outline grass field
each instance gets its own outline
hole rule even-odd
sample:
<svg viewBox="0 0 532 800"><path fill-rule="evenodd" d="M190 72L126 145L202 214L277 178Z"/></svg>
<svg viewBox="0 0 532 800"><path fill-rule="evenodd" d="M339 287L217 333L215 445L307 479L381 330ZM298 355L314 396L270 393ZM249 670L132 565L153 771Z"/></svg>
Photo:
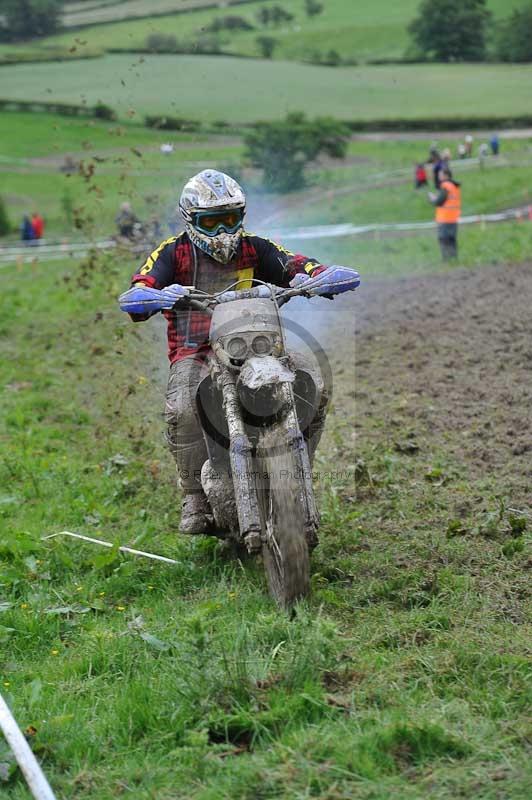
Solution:
<svg viewBox="0 0 532 800"><path fill-rule="evenodd" d="M269 601L260 565L233 557L216 542L177 535L180 499L162 437L162 400L167 371L163 326L155 319L133 327L115 304L139 262L120 250L80 261L48 262L0 265L4 280L0 372L0 686L61 800L278 800L457 800L526 800L530 785L530 672L527 615L529 518L527 465L529 452L529 269L517 266L532 253L532 223L526 221L460 230L460 263L446 268L445 284L434 232L394 238L382 236L288 243L326 262L354 265L364 277L359 297L316 301L301 314L327 347L336 381L332 406L316 466L323 543L312 558L312 597L291 621ZM0 188L12 221L36 207L45 214L49 236L109 235L119 202L129 198L140 215L173 209L185 177L205 166L241 165L242 143L237 137L161 133L127 122L119 124L35 114L0 114ZM433 209L412 188L412 164L427 153L429 142L352 142L344 165L325 160L309 172L309 190L283 198L260 194L256 172L243 171L250 188L250 224L277 215L285 223L430 218ZM458 169L467 212L524 200L531 176L529 141L503 142L504 167ZM179 563L162 566L67 541L40 537L67 529L169 556ZM0 789L5 800L30 800L22 778L0 742ZM85 161L84 176L58 172L66 153ZM84 219L83 230L73 233L65 213L65 193ZM169 137L177 147L170 158L162 157L158 146ZM51 79L40 66L36 81ZM70 65L55 79L67 81ZM100 92L110 80L101 73Z"/></svg>
<svg viewBox="0 0 532 800"><path fill-rule="evenodd" d="M250 562L238 562L213 542L176 536L177 505L171 466L162 445L160 411L165 371L161 330L152 321L140 330L121 317L114 301L133 265L108 261L89 264L40 264L11 271L0 329L4 357L0 365L2 418L0 586L1 686L60 798L164 800L355 798L359 800L422 799L525 800L529 787L526 604L526 557L521 519L508 534L506 506L499 503L522 502L516 473L472 474L456 448L461 431L437 437L422 422L432 412L424 400L417 419L411 418L412 387L395 383L386 396L386 414L354 414L351 364L346 372L337 348L335 356L336 395L317 467L323 544L313 559L313 596L292 621L278 613L266 596L261 570ZM66 528L177 558L177 566L161 566L59 540L43 542L40 537ZM357 357L376 360L370 379L359 378L361 398L371 396L379 367L396 355L385 332L367 343ZM29 800L22 778L13 772L5 748L0 755L10 779L1 789L7 800ZM398 447L416 429L417 457ZM361 477L353 485L355 462Z"/></svg>
<svg viewBox="0 0 532 800"><path fill-rule="evenodd" d="M46 215L48 237L79 236L107 237L114 232L114 219L119 203L128 198L142 220L155 215L164 223L172 218L182 183L193 173L208 165L242 174L249 194L248 228L265 232L297 225L421 221L431 219L433 212L424 193L412 189L413 163L425 157L430 141L350 142L346 162L324 161L308 171L309 187L303 191L282 197L261 193L259 173L242 167L243 146L239 138L193 134L168 134L129 123L122 125L43 114L4 113L0 115L2 192L12 224L17 227L22 215L38 208ZM488 213L529 203L532 177L532 142L525 140L504 141L501 158L489 160L484 170L473 164L457 161L454 173L463 184L464 214ZM424 271L440 265L432 234L398 238L358 238L290 243L290 247L311 248L319 258L330 261L363 263L366 269L379 272ZM530 246L530 226L518 223L476 232L465 229L462 235L464 264L522 260ZM66 175L59 170L67 154L84 164L85 174ZM85 223L80 231L73 229L65 208L79 209L77 215ZM171 157L162 156L158 146L169 138L176 146ZM456 146L442 139L441 146Z"/></svg>
<svg viewBox="0 0 532 800"><path fill-rule="evenodd" d="M168 134L129 123L121 125L44 114L18 113L0 113L0 169L3 196L13 223L17 225L23 214L37 207L43 211L47 220L47 236L77 235L65 216L65 198L73 208L79 209L82 217L91 222L83 235L108 236L113 230L113 220L120 202L129 198L143 220L156 211L163 221L173 213L181 185L189 175L209 164L230 165L242 151L240 140L221 137L183 134L170 137L175 144L175 151L170 160L159 152L160 144L168 140ZM59 170L67 155L94 173L66 175Z"/></svg>
<svg viewBox="0 0 532 800"><path fill-rule="evenodd" d="M412 65L329 69L325 67L256 60L252 61L222 57L113 55L87 62L77 61L65 66L59 63L42 63L37 70L32 65L2 66L3 94L5 98L39 99L43 97L59 101L94 104L100 100L111 105L124 118L133 113L138 117L146 113L168 114L206 121L226 120L235 123L279 117L291 110L303 110L310 115L327 114L346 119L429 118L449 109L448 116L509 115L529 113L532 94L532 65L449 65L444 69L437 65L418 66Z"/></svg>
<svg viewBox="0 0 532 800"><path fill-rule="evenodd" d="M143 219L155 212L163 222L173 213L180 187L189 175L208 165L242 174L251 198L249 225L263 229L295 226L303 224L403 222L428 220L433 214L424 193L412 190L413 162L425 158L430 141L376 142L353 141L349 143L347 162L323 161L308 171L309 187L302 192L280 197L261 193L259 173L242 166L243 146L238 137L164 133L130 123L122 125L43 114L5 113L0 115L2 192L13 224L35 206L45 212L49 237L72 233L65 217L65 199L93 220L89 232L102 238L113 232L113 219L120 200L130 199ZM464 213L486 213L527 203L532 175L532 144L526 140L504 141L501 159L488 161L484 170L466 162L456 162L455 173L463 183ZM67 154L92 172L90 176L77 174L67 176L59 170ZM168 138L174 142L175 150L171 157L161 155L159 145Z"/></svg>
<svg viewBox="0 0 532 800"><path fill-rule="evenodd" d="M46 44L72 45L75 38L87 41L87 46L94 48L121 47L127 48L143 46L148 34L158 32L175 35L178 41L194 40L201 36L205 26L214 19L232 14L240 16L255 26L255 30L248 32L225 32L219 36L222 48L228 52L255 56L260 54L255 38L264 33L274 36L278 42L274 55L274 59L309 60L317 54L326 55L329 50L335 50L342 58L357 62L383 58L402 58L409 45L407 26L416 14L420 0L403 0L399 3L390 3L385 0L353 2L349 0L327 0L322 13L312 18L305 16L302 0L287 0L281 5L295 16L293 21L280 27L263 29L258 25L256 16L259 7L277 5L276 0L261 3L253 2L231 8L213 9L155 19L131 20L83 28L82 36L71 32L47 39ZM203 5L202 0L180 3L175 0L158 0L154 3L143 0L131 0L121 3L108 3L97 8L84 10L78 6L76 13L66 13L66 23L71 25L88 24L92 21L122 19L128 15L156 13L172 7ZM496 19L509 15L513 9L524 5L527 0L488 0L488 6Z"/></svg>

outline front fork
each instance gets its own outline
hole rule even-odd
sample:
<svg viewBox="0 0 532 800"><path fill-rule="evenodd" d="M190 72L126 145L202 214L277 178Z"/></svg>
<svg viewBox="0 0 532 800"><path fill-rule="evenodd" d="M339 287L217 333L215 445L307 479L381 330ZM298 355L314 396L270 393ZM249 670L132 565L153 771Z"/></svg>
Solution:
<svg viewBox="0 0 532 800"><path fill-rule="evenodd" d="M229 454L236 504L240 534L250 552L260 549L261 543L261 521L253 472L253 447L245 429L234 374L226 367L222 367L218 379L218 383L221 389L229 434Z"/></svg>
<svg viewBox="0 0 532 800"><path fill-rule="evenodd" d="M307 542L314 544L318 542L316 538L319 521L319 516L315 502L312 484L312 471L307 444L299 425L295 401L291 384L284 383L281 389L284 395L283 400L285 404L286 412L281 423L280 423L285 432L287 447L292 453L300 494L301 508L303 509Z"/></svg>

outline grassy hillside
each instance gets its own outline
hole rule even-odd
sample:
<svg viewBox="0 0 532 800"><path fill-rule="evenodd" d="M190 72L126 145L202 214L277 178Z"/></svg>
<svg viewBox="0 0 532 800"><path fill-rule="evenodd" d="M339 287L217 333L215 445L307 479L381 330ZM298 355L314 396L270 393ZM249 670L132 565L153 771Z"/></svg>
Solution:
<svg viewBox="0 0 532 800"><path fill-rule="evenodd" d="M172 114L205 121L226 120L233 123L254 121L258 118L277 118L291 110L305 110L309 115L330 114L344 119L425 118L446 113L450 116L500 115L530 112L532 65L429 65L421 67L416 65L346 68L333 69L325 67L256 60L249 62L227 57L114 55L85 62L72 62L68 67L55 63L41 64L37 70L31 65L1 67L3 97L31 99L48 98L75 102L86 101L90 106L100 100L114 107L124 119L133 112L138 116L147 113Z"/></svg>
<svg viewBox="0 0 532 800"><path fill-rule="evenodd" d="M218 36L220 46L224 51L237 54L257 56L261 53L256 41L257 36L266 34L277 39L277 46L272 57L282 60L311 60L334 49L342 58L352 62L364 62L369 59L402 58L409 44L407 26L416 14L420 0L403 0L399 3L391 3L386 0L356 0L326 0L322 14L310 18L305 15L303 0L286 0L281 6L294 15L294 20L279 27L261 27L257 19L257 13L260 8L280 4L275 0L246 3L242 5L141 20L125 19L126 15L157 14L166 8L185 6L202 6L205 0L159 0L149 3L144 0L129 0L121 3L68 4L67 9L76 8L65 17L68 24L86 26L80 32L70 31L31 45L37 48L56 46L96 49L144 47L148 35L159 32L174 35L179 42L192 42L203 36L207 25L229 14L240 16L256 27L253 31L222 32ZM524 5L528 0L487 0L496 20L509 15L513 9ZM90 27L90 21L102 21L108 19L122 20ZM6 46L0 46L1 55Z"/></svg>

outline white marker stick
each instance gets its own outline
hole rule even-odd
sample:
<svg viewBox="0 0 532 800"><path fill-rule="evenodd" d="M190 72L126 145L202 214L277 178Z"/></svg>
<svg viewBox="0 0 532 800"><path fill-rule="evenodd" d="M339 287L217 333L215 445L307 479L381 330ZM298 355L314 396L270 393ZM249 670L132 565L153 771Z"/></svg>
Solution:
<svg viewBox="0 0 532 800"><path fill-rule="evenodd" d="M67 531L63 531L58 533L49 535L41 538L46 540L60 536L67 536L99 545L110 548L114 547L113 543L82 535ZM146 557L150 559L172 564L179 564L180 562L160 555L154 554L120 545L117 550L139 556Z"/></svg>
<svg viewBox="0 0 532 800"><path fill-rule="evenodd" d="M57 800L36 759L30 747L5 701L0 694L0 727L14 755L35 800Z"/></svg>

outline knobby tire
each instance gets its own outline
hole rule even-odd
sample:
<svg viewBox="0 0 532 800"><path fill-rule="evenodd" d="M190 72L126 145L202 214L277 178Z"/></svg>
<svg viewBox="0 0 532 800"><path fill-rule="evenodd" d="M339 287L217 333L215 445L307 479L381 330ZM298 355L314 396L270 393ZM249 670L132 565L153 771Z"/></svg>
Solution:
<svg viewBox="0 0 532 800"><path fill-rule="evenodd" d="M270 593L280 607L289 609L310 593L310 559L305 533L304 505L302 494L303 488L301 478L298 479L293 454L286 446L286 433L281 429L272 428L262 432L257 449L257 491L263 529L262 555Z"/></svg>

